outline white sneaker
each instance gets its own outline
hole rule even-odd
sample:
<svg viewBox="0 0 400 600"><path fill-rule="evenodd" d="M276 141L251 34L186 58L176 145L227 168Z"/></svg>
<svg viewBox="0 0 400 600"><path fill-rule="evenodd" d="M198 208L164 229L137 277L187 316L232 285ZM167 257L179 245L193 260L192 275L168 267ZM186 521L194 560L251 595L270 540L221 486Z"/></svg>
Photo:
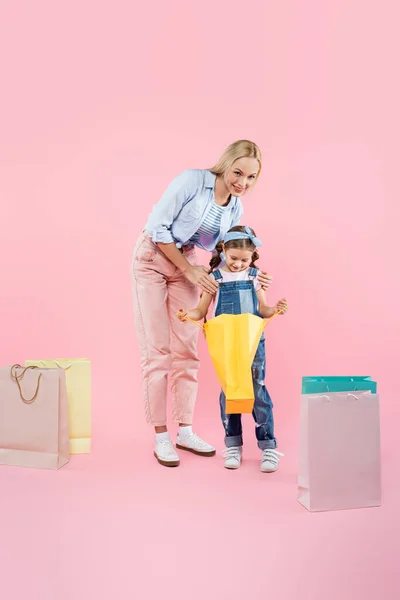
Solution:
<svg viewBox="0 0 400 600"><path fill-rule="evenodd" d="M279 466L279 456L285 456L275 449L262 449L261 467L261 471L264 472L269 473L277 471Z"/></svg>
<svg viewBox="0 0 400 600"><path fill-rule="evenodd" d="M159 463L164 466L170 467L174 467L179 466L180 462L178 454L176 452L170 439L165 439L163 440L156 440L154 448L154 455Z"/></svg>
<svg viewBox="0 0 400 600"><path fill-rule="evenodd" d="M224 463L224 467L228 469L237 469L240 467L242 458L242 447L227 447L223 452L225 458Z"/></svg>
<svg viewBox="0 0 400 600"><path fill-rule="evenodd" d="M214 448L209 444L199 438L195 433L191 433L181 438L178 432L176 446L179 449L191 452L197 455L209 457L214 456L216 452Z"/></svg>

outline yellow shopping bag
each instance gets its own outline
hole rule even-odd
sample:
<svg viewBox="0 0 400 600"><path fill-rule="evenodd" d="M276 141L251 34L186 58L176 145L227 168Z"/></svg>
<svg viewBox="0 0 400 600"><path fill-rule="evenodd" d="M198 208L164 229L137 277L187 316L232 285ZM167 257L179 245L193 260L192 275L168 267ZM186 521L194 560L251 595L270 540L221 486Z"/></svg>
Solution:
<svg viewBox="0 0 400 600"><path fill-rule="evenodd" d="M64 370L66 375L66 382L70 436L70 454L86 454L91 452L91 439L92 435L91 428L91 362L87 359L54 359L52 360L29 360L25 361L25 366L36 366L42 368L59 368Z"/></svg>
<svg viewBox="0 0 400 600"><path fill-rule="evenodd" d="M203 325L196 321L192 321L204 330L208 348L218 380L226 397L226 414L243 414L252 412L254 403L254 391L252 373L252 364L264 329L270 320L281 311L277 311L271 318L266 320L249 313L237 315L223 314L213 318Z"/></svg>
<svg viewBox="0 0 400 600"><path fill-rule="evenodd" d="M254 393L251 367L265 324L263 319L252 314L247 313L238 315L223 314L213 318L205 324L204 328L209 351L220 385L226 396L226 414L252 413L254 401Z"/></svg>

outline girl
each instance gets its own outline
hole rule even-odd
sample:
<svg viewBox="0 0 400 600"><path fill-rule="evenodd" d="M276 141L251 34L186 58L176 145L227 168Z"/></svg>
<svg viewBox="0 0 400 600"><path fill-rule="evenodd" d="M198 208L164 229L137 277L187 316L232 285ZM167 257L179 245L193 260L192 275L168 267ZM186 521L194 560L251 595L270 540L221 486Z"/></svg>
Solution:
<svg viewBox="0 0 400 600"><path fill-rule="evenodd" d="M251 313L264 318L270 318L278 311L283 314L287 312L287 303L285 299L280 300L274 308L266 304L265 296L258 278L258 271L255 264L259 257L257 249L261 244L252 228L237 226L231 228L216 248L216 254L210 262L211 274L219 285L214 304L213 316L224 314L236 314ZM256 425L255 429L258 445L261 450L261 472L277 471L280 453L275 449L277 445L274 433L273 405L264 381L266 364L265 347L265 338L263 332L252 366L254 393L255 397L253 415ZM241 463L243 440L241 414L226 415L225 410L225 395L221 390L220 399L221 417L225 432L225 442L226 448L224 466L229 469L238 469ZM182 308L177 315L182 322L188 319L198 321L206 317L213 295L204 291L197 308L185 312ZM224 259L225 265L221 270L215 270L221 263Z"/></svg>
<svg viewBox="0 0 400 600"><path fill-rule="evenodd" d="M172 383L173 401L173 420L179 424L177 443L178 448L203 456L211 456L216 453L212 446L198 437L191 428L198 387L197 328L186 327L175 318L180 305L193 306L199 301L199 287L212 295L217 289L217 284L207 268L196 264L196 246L211 252L231 227L239 222L243 213L241 198L252 189L261 171L261 153L256 144L247 140L240 140L230 145L211 169L192 169L184 171L173 180L151 212L144 230L137 241L132 260L132 279L135 321L141 356L143 395L147 420L155 429L154 455L160 464L166 466L179 466L179 458L167 430L167 388L169 375ZM260 274L259 280L267 289L272 279L265 274Z"/></svg>

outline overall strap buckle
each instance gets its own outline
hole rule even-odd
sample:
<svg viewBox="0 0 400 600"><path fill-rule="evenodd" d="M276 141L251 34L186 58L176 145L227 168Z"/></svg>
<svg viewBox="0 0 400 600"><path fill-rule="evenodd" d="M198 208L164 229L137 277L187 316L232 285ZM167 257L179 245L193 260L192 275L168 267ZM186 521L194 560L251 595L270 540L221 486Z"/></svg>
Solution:
<svg viewBox="0 0 400 600"><path fill-rule="evenodd" d="M259 270L257 268L253 267L251 267L249 272L249 276L248 277L250 281L253 281L257 276L259 272Z"/></svg>
<svg viewBox="0 0 400 600"><path fill-rule="evenodd" d="M217 283L219 283L223 281L223 278L220 270L218 269L212 272L211 271L211 276L213 276Z"/></svg>

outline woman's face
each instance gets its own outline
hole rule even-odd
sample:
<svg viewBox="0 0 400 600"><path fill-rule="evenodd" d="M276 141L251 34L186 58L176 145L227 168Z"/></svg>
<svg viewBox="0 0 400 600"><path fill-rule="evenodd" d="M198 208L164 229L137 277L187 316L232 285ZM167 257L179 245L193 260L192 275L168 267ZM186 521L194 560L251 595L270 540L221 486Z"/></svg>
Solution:
<svg viewBox="0 0 400 600"><path fill-rule="evenodd" d="M241 197L249 191L255 182L260 167L258 160L254 158L244 157L235 161L230 169L227 170L224 174L224 182L230 194L237 197Z"/></svg>

